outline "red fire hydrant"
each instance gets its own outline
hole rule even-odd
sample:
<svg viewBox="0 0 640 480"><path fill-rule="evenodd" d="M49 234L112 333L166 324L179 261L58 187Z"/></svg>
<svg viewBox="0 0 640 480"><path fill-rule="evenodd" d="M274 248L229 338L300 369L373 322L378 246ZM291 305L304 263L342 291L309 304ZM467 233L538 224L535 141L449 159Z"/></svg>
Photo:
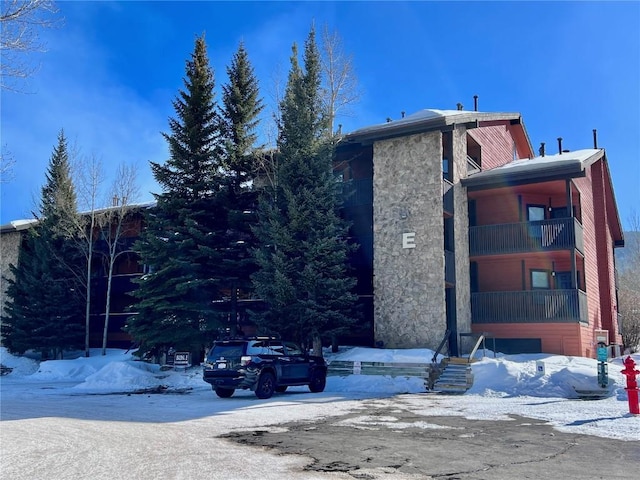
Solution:
<svg viewBox="0 0 640 480"><path fill-rule="evenodd" d="M640 370L635 369L636 364L632 358L629 355L623 362L625 368L621 371L627 378L627 385L625 389L628 395L629 409L630 413L636 415L640 415L640 410L638 388L638 384L636 378L640 373Z"/></svg>

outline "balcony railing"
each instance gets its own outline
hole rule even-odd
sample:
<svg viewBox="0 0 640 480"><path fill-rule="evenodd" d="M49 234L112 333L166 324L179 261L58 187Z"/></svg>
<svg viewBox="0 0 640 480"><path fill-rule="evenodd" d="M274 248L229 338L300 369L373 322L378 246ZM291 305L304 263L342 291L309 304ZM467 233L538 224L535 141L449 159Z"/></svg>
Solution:
<svg viewBox="0 0 640 480"><path fill-rule="evenodd" d="M443 192L443 211L452 215L453 215L454 211L453 186L451 182L443 178L442 184Z"/></svg>
<svg viewBox="0 0 640 480"><path fill-rule="evenodd" d="M467 155L467 176L470 176L476 173L482 172L481 171L481 166L476 163L474 159Z"/></svg>
<svg viewBox="0 0 640 480"><path fill-rule="evenodd" d="M585 292L575 289L565 290L540 290L505 292L494 292L472 293L471 297L472 323L530 323L545 322L550 323L559 322L588 322L587 301Z"/></svg>
<svg viewBox="0 0 640 480"><path fill-rule="evenodd" d="M455 284L455 278L456 280L455 271L455 256L454 252L447 250L444 251L445 257L445 282L451 284Z"/></svg>
<svg viewBox="0 0 640 480"><path fill-rule="evenodd" d="M342 184L343 206L348 207L364 205L373 205L373 181L370 177L364 179L350 180L345 182Z"/></svg>
<svg viewBox="0 0 640 480"><path fill-rule="evenodd" d="M469 232L470 256L532 252L539 251L577 249L582 253L584 249L582 227L576 218L555 219L540 221L470 227Z"/></svg>

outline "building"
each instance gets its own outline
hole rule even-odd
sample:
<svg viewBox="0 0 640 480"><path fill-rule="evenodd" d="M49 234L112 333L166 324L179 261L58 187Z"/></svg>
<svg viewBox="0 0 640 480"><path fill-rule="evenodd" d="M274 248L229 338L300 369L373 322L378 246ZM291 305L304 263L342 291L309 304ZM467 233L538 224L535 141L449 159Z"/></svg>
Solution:
<svg viewBox="0 0 640 480"><path fill-rule="evenodd" d="M364 128L347 135L338 147L334 169L345 190L344 217L351 222L351 238L361 246L351 261L358 274L358 292L366 320L373 324L374 342L393 348L424 347L436 349L441 342L447 342L451 355L458 355L462 339L483 333L495 340L497 349L504 352L541 352L594 357L596 336L606 335L609 344L622 343L617 323L614 248L624 244L605 153L598 148L550 155L535 156L521 116L516 113L492 113L458 110L425 110L399 120Z"/></svg>
<svg viewBox="0 0 640 480"><path fill-rule="evenodd" d="M520 114L479 112L470 110L424 110L401 119L357 130L345 136L337 148L333 169L344 190L343 216L351 223L350 236L360 246L350 260L358 281L357 287L362 315L361 327L344 340L354 343L399 348L436 348L445 343L451 356L463 353L465 341L484 333L500 352L510 353L539 352L595 357L595 342L604 338L608 344L622 344L618 323L614 248L625 245L604 149L595 148L571 152L562 150L560 141L558 154L547 156L543 145L536 157ZM108 346L130 346L130 338L120 330L130 313L132 281L145 271L129 249L143 227L140 210L132 215L114 273ZM91 321L91 346L101 345L107 275L101 262L96 258ZM247 305L260 307L260 299L234 297L232 291L215 305L223 312L236 312L229 317L243 319ZM17 259L19 227L2 227L3 273L8 260ZM106 246L100 239L96 251L104 251Z"/></svg>
<svg viewBox="0 0 640 480"><path fill-rule="evenodd" d="M9 267L11 265L17 265L21 243L22 243L23 234L27 231L29 227L36 223L36 220L19 220L0 226L0 318L4 317L5 309L5 301L7 285L6 279L14 279L13 275Z"/></svg>
<svg viewBox="0 0 640 480"><path fill-rule="evenodd" d="M111 281L110 309L107 337L107 346L111 348L129 348L132 343L131 337L121 330L130 314L129 308L133 300L130 294L136 287L133 281L143 275L144 268L131 248L143 229L143 210L152 206L152 203L140 205L116 206L95 211L96 216L103 218L111 218L113 222L110 226L104 225L95 228L92 261L90 317L90 346L96 348L102 346L105 319L108 278L108 262L110 247L115 244L113 252L114 263ZM22 241L29 228L37 225L37 219L16 221L0 227L0 270L3 278L11 275L9 264L17 265ZM0 296L0 318L4 317L7 282L2 279ZM117 214L124 213L125 217L116 236Z"/></svg>

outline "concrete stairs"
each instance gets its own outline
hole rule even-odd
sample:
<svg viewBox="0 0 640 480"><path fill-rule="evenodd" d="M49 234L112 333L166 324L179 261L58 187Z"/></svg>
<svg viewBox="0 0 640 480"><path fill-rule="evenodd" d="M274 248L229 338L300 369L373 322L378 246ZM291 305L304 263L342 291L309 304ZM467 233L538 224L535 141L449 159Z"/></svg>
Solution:
<svg viewBox="0 0 640 480"><path fill-rule="evenodd" d="M450 357L443 360L438 367L436 375L430 390L435 393L448 394L464 394L473 384L473 376L471 366L467 358Z"/></svg>

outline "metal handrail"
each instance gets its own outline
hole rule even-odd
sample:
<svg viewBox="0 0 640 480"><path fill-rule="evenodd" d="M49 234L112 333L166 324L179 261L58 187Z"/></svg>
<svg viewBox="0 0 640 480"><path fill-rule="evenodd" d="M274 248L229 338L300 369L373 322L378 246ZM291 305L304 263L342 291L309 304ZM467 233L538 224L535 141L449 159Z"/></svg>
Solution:
<svg viewBox="0 0 640 480"><path fill-rule="evenodd" d="M432 363L436 363L437 359L438 354L439 355L445 344L449 339L451 334L451 332L448 328L445 332L444 336L438 347L435 352L432 358Z"/></svg>
<svg viewBox="0 0 640 480"><path fill-rule="evenodd" d="M484 343L485 339L485 338L484 334L481 334L478 339L474 347L470 353L469 356L467 363L471 363L473 358L481 343L483 344L483 350L485 347Z"/></svg>

